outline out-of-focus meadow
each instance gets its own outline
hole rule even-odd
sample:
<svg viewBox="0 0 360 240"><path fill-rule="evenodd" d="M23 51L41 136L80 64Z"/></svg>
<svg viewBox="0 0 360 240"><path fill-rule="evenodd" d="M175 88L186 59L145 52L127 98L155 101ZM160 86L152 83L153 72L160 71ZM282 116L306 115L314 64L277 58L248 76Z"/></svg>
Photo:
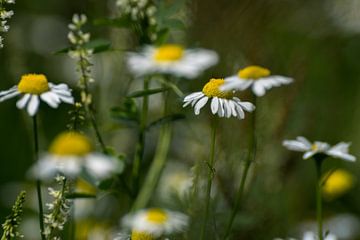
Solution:
<svg viewBox="0 0 360 240"><path fill-rule="evenodd" d="M314 185L315 177L314 163L310 160L302 160L301 155L286 150L282 145L283 139L292 139L301 134L312 140L321 140L334 144L341 141L352 142L350 153L360 157L360 110L356 107L360 100L360 3L356 0L249 0L237 1L195 0L189 1L176 16L185 22L186 28L171 32L170 42L181 43L189 47L203 47L217 51L220 58L219 64L209 69L197 79L181 82L178 86L186 94L199 90L211 78L231 75L246 65L256 64L268 67L275 74L290 76L295 79L293 84L273 89L257 101L258 151L255 164L252 166L244 200L234 224L234 239L269 239L301 236L301 232L309 228L315 231L315 189ZM0 89L5 90L18 83L22 74L30 72L46 74L49 80L56 83L65 82L76 89L76 78L74 62L64 54L53 54L68 45L67 28L73 13L86 13L91 24L97 19L115 15L114 1L96 0L47 0L18 1L13 7L15 14L10 21L11 28L5 39L5 48L0 50ZM91 32L92 38L110 40L112 50L96 55L93 62L96 82L92 85L100 128L108 145L132 158L137 140L136 132L111 117L110 108L120 105L127 93L139 89L141 82L133 81L124 61L127 51L134 50L133 40L126 30L89 24L87 30ZM26 180L26 172L32 163L33 149L31 122L25 111L18 110L13 99L0 104L0 220L6 217L16 196L21 189L32 189L31 181ZM234 197L241 174L243 159L247 152L250 118L240 121L233 119L220 119L216 151L216 167L215 188L219 198L210 221L216 220L220 225L212 228L216 237L230 213L223 210L234 203ZM185 113L187 118L175 122L173 138L164 177L175 172L185 174L190 172L195 162L205 160L208 156L210 140L210 116L204 111L199 117L194 115L192 109L181 109L182 99L173 94L171 111ZM332 232L336 228L339 239L360 239L360 190L358 182L360 171L359 162L351 163L330 159L324 164L324 170L339 166L355 176L355 185L347 192L337 197L324 200L324 221L331 225ZM40 149L45 150L55 136L66 128L70 106L64 105L55 110L42 103L39 116L40 132ZM103 219L103 225L115 226L132 200L106 193L97 198L98 204L89 206L93 211L77 228L91 219ZM182 211L184 202L165 201L162 197L165 182L160 180L157 193L153 198L154 205L171 207ZM148 165L154 153L158 131L155 127L147 136L145 154ZM157 119L161 98L150 96L150 120ZM33 226L32 217L34 211L28 205L25 210L24 225ZM245 92L241 99L252 100ZM89 134L97 143L90 129ZM34 194L34 207L37 202Z"/></svg>

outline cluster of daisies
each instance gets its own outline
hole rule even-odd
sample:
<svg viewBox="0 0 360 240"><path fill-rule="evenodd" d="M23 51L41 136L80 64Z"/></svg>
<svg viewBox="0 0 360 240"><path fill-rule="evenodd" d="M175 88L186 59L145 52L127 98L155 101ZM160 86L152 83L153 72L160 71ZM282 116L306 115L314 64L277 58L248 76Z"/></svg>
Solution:
<svg viewBox="0 0 360 240"><path fill-rule="evenodd" d="M211 113L222 118L234 117L240 119L245 119L245 112L252 112L256 109L253 103L240 100L238 93L250 89L254 97L264 96L267 90L294 82L292 78L278 75L272 75L269 69L254 65L240 69L237 74L222 78L212 78L203 86L202 90L188 95L183 99L183 107L190 106L194 108L195 115L199 115L201 110L209 103ZM100 181L112 175L120 173L124 167L121 162L107 155L96 152L90 140L83 134L73 131L66 131L55 138L47 152L42 154L40 158L30 169L29 176L38 179L48 180L60 173L68 178L76 178L83 173L91 177L96 181ZM141 52L128 54L128 66L131 72L138 78L150 75L159 74L180 78L191 79L198 78L201 73L218 62L218 56L214 51L203 49L186 49L179 45L173 44L166 44L158 47L146 46ZM0 102L15 97L20 97L16 104L19 109L25 109L31 117L36 117L41 100L51 107L56 108L62 103L75 104L71 89L65 84L54 84L49 82L44 74L28 74L22 76L19 83L8 90L0 92ZM149 240L156 239L184 231L188 227L189 217L179 212L163 209L151 208L137 211L124 217L123 224L127 230L115 239ZM317 141L313 143L303 137L299 137L295 140L284 140L283 145L290 150L304 152L303 159L319 156L328 156L343 159L347 161L356 161L355 157L348 152L350 143L341 142L333 146L327 143ZM74 20L73 31L77 30L76 23L81 26L87 19L79 18ZM74 43L80 40L73 34L68 37ZM309 234L303 239L314 239ZM83 36L86 43L87 36ZM334 239L329 235L327 239ZM147 1L141 1L146 5ZM121 4L126 1L119 1Z"/></svg>

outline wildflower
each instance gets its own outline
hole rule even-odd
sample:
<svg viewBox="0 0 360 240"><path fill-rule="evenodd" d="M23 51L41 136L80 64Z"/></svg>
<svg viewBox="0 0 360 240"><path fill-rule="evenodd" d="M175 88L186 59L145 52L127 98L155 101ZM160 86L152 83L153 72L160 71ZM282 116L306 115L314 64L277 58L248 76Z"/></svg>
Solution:
<svg viewBox="0 0 360 240"><path fill-rule="evenodd" d="M81 89L81 100L84 105L90 105L92 100L91 94L88 91L88 84L95 81L94 80L91 75L91 65L92 67L91 59L93 55L93 49L89 49L84 45L90 42L90 33L84 33L82 30L83 26L87 23L87 18L85 14L77 15L79 14L74 14L72 19L72 23L68 26L70 30L68 37L69 40L72 45L72 49L68 53L69 56L77 61L77 66L76 70L80 76L79 81L79 85Z"/></svg>
<svg viewBox="0 0 360 240"><path fill-rule="evenodd" d="M149 240L154 239L161 236L166 235L182 232L187 228L188 224L188 217L182 213L161 209L157 209L153 208L153 209L140 210L132 214L125 216L122 223L132 231L132 239L143 239Z"/></svg>
<svg viewBox="0 0 360 240"><path fill-rule="evenodd" d="M244 90L250 87L252 88L252 92L257 96L262 96L265 94L266 90L286 84L290 84L293 80L293 79L287 77L276 75L271 75L270 70L259 66L249 66L240 70L239 70L238 74L225 78L225 83L222 88L222 90Z"/></svg>
<svg viewBox="0 0 360 240"><path fill-rule="evenodd" d="M130 53L127 61L130 71L136 75L140 76L157 73L165 74L169 74L190 79L196 78L198 76L205 70L218 62L218 56L214 51L202 49L184 49L182 46L174 44L166 44L158 47L150 46L145 47L140 53Z"/></svg>
<svg viewBox="0 0 360 240"><path fill-rule="evenodd" d="M68 177L73 178L77 176L84 170L96 179L101 180L107 177L111 174L117 173L121 171L122 167L121 163L117 160L102 154L93 152L92 146L88 138L77 132L70 131L58 135L52 143L49 149L49 152L43 155L40 159L30 170L30 174L35 177L42 179L49 179L59 172Z"/></svg>
<svg viewBox="0 0 360 240"><path fill-rule="evenodd" d="M18 238L22 238L23 236L19 233L18 228L20 224L21 220L21 216L23 212L23 205L25 201L26 193L25 191L22 191L18 196L12 208L12 213L7 217L5 221L2 225L3 230L3 234L1 238L1 240L11 239Z"/></svg>
<svg viewBox="0 0 360 240"><path fill-rule="evenodd" d="M60 103L63 102L70 104L73 104L74 100L71 94L71 91L66 84L61 84L57 85L49 82L44 74L26 74L21 77L19 84L13 87L6 91L0 91L0 102L1 102L19 95L22 95L21 99L17 102L16 106L20 109L27 108L27 111L30 116L34 116L37 112L39 107L40 102L39 98L48 104L51 108L57 108Z"/></svg>
<svg viewBox="0 0 360 240"><path fill-rule="evenodd" d="M214 115L216 114L220 117L225 117L229 118L232 116L236 117L239 119L244 119L245 115L244 110L248 112L254 111L255 107L252 103L248 102L242 102L239 98L235 97L232 91L224 91L220 90L222 85L225 83L224 79L215 79L213 78L204 86L201 92L196 92L189 95L184 98L184 103L183 108L191 104L194 109L195 114L198 115L201 109L205 106L209 99L211 99L211 110Z"/></svg>
<svg viewBox="0 0 360 240"><path fill-rule="evenodd" d="M11 11L6 10L5 5L6 4L14 4L15 2L15 0L0 0L0 33L3 32L8 32L9 28L10 28L8 24L7 26L7 20L11 18L14 14L14 11L10 10ZM3 41L4 39L1 35L0 37L0 48L3 48Z"/></svg>
<svg viewBox="0 0 360 240"><path fill-rule="evenodd" d="M344 170L339 169L324 175L326 178L324 184L323 182L322 190L324 194L327 199L332 199L338 197L342 195L351 189L354 185L355 180L353 175L352 175L348 172Z"/></svg>
<svg viewBox="0 0 360 240"><path fill-rule="evenodd" d="M294 140L287 140L283 141L283 145L288 149L294 151L305 152L302 159L308 159L318 154L324 154L335 158L339 158L348 161L352 162L356 160L356 157L348 153L348 148L349 150L350 143L341 142L331 147L328 143L317 141L312 143L304 137L299 136Z"/></svg>
<svg viewBox="0 0 360 240"><path fill-rule="evenodd" d="M68 187L66 184L66 180L64 176L57 176L55 179L58 184L62 186L60 190L56 190L52 188L48 188L49 194L55 200L51 203L46 204L50 213L44 215L44 221L45 225L44 234L46 237L46 239L61 239L58 237L51 238L54 233L54 230L63 230L64 226L67 221L70 211L70 200L66 199L66 195L68 192Z"/></svg>
<svg viewBox="0 0 360 240"><path fill-rule="evenodd" d="M303 240L318 240L318 237L312 232L305 232L303 238ZM328 233L330 234L328 234L322 239L325 240L337 240L337 237L335 235Z"/></svg>

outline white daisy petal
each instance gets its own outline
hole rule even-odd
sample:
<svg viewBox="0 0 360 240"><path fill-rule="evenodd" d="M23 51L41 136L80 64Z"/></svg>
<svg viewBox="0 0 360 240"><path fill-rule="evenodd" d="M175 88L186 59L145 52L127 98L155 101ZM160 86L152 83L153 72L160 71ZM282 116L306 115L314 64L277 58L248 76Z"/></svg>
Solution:
<svg viewBox="0 0 360 240"><path fill-rule="evenodd" d="M27 106L27 110L29 115L32 116L34 116L37 112L39 105L40 102L39 99L38 95L32 95L30 100Z"/></svg>
<svg viewBox="0 0 360 240"><path fill-rule="evenodd" d="M341 142L337 144L329 149L326 153L331 156L333 157L342 159L348 161L352 161L352 162L356 161L356 157L348 153L349 149L350 143Z"/></svg>
<svg viewBox="0 0 360 240"><path fill-rule="evenodd" d="M123 167L118 160L109 157L105 155L96 153L95 155L94 153L87 156L86 155L85 167L88 172L95 178L101 180L112 176L110 175L121 171Z"/></svg>
<svg viewBox="0 0 360 240"><path fill-rule="evenodd" d="M235 108L237 112L237 115L239 119L243 119L245 118L245 114L243 110L241 105L237 102L236 101Z"/></svg>
<svg viewBox="0 0 360 240"><path fill-rule="evenodd" d="M224 117L225 114L224 107L223 99L219 98L218 99L219 104L218 115L220 117Z"/></svg>
<svg viewBox="0 0 360 240"><path fill-rule="evenodd" d="M2 102L9 99L17 96L21 94L21 93L16 90L12 90L14 91L8 92L9 93L5 95L1 97L0 98L0 102Z"/></svg>
<svg viewBox="0 0 360 240"><path fill-rule="evenodd" d="M295 151L305 152L310 150L311 148L311 143L310 145L304 144L306 143L296 140L284 140L283 142L283 146L290 150Z"/></svg>
<svg viewBox="0 0 360 240"><path fill-rule="evenodd" d="M205 95L201 92L195 92L189 95L184 98L184 101L191 101L192 99L196 99L197 97Z"/></svg>
<svg viewBox="0 0 360 240"><path fill-rule="evenodd" d="M227 99L223 99L224 105L225 114L226 118L230 118L232 113L229 103Z"/></svg>
<svg viewBox="0 0 360 240"><path fill-rule="evenodd" d="M219 108L219 101L217 97L213 97L211 101L211 110L213 114L216 114Z"/></svg>
<svg viewBox="0 0 360 240"><path fill-rule="evenodd" d="M22 109L26 106L31 96L31 94L25 94L21 99L20 97L20 101L19 99L16 104L17 108Z"/></svg>
<svg viewBox="0 0 360 240"><path fill-rule="evenodd" d="M311 148L312 144L309 140L302 136L298 136L296 139L303 144L309 149Z"/></svg>
<svg viewBox="0 0 360 240"><path fill-rule="evenodd" d="M255 81L252 86L252 90L255 95L259 97L263 96L263 94L264 96L266 91L265 88L261 82L257 81Z"/></svg>
<svg viewBox="0 0 360 240"><path fill-rule="evenodd" d="M201 108L206 104L209 98L206 96L205 96L199 100L195 105L194 107L194 111L196 115L199 115L200 113Z"/></svg>
<svg viewBox="0 0 360 240"><path fill-rule="evenodd" d="M57 108L60 102L60 99L59 98L55 93L51 92L46 92L42 94L41 93L40 97L43 101L47 103L49 106L53 108Z"/></svg>
<svg viewBox="0 0 360 240"><path fill-rule="evenodd" d="M232 116L237 117L237 114L235 104L235 103L237 103L232 100L228 100L229 106L230 107Z"/></svg>
<svg viewBox="0 0 360 240"><path fill-rule="evenodd" d="M2 91L0 91L0 98L11 93L18 91L17 88L17 86L14 86L8 90Z"/></svg>
<svg viewBox="0 0 360 240"><path fill-rule="evenodd" d="M303 156L303 160L304 158L305 160L310 158L319 152L313 151L307 151L309 152L305 152Z"/></svg>

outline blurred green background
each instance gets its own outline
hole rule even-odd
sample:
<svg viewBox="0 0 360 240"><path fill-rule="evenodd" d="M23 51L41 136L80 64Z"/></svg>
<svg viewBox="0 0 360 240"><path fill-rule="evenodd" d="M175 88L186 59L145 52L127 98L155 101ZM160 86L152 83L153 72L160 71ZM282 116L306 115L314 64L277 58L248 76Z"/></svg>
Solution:
<svg viewBox="0 0 360 240"><path fill-rule="evenodd" d="M302 160L300 154L287 152L281 145L282 139L292 139L301 134L312 140L321 140L334 144L341 141L352 142L351 153L358 157L360 152L360 111L356 108L360 100L360 3L356 0L229 0L225 1L209 0L193 0L186 3L186 13L182 17L187 27L185 31L173 34L170 40L194 47L202 47L216 50L220 56L220 63L195 81L180 83L179 87L186 93L199 90L210 77L222 77L236 73L239 68L252 64L268 67L274 73L293 77L296 81L291 85L274 89L258 101L258 154L244 204L236 221L235 239L270 239L297 235L297 225L307 220L314 220L315 210L314 193L315 170L312 162ZM10 22L11 29L5 36L5 48L0 50L0 89L5 90L16 84L23 73L45 73L52 82L65 82L76 88L76 77L73 63L66 55L54 55L53 52L67 46L67 25L74 13L86 13L90 20L114 15L113 1L97 0L47 0L19 1L11 8L16 12ZM117 50L96 55L94 70L96 82L93 87L97 101L98 117L107 142L120 151L131 153L136 137L132 131L121 128L110 117L109 108L118 105L123 98L130 78L124 63L124 52L119 50L132 48L131 39L126 31L106 27L88 26L93 38L108 39ZM27 170L32 161L32 137L31 120L24 111L17 110L13 99L0 104L0 177L1 195L0 216L2 220L8 213L9 207L20 188L12 183L24 181ZM217 153L218 184L231 205L234 194L233 188L239 180L242 156L246 153L248 121L228 120L220 120ZM190 168L195 160L207 157L210 130L205 112L200 117L194 117L191 109L180 110L181 99L176 99L177 109L187 113L187 120L176 124L175 139L169 158L175 158ZM40 114L41 149L45 150L53 137L66 128L69 106L63 105L55 111L42 103ZM352 190L343 196L324 204L325 219L344 213L351 213L355 218L360 216L360 191L358 183ZM359 163L344 163L339 160L329 160L324 168L341 167L360 177ZM215 217L221 221L227 217L219 206L215 211ZM358 231L350 238L340 239L360 239ZM198 144L191 150L189 144ZM243 99L250 99L245 93Z"/></svg>

